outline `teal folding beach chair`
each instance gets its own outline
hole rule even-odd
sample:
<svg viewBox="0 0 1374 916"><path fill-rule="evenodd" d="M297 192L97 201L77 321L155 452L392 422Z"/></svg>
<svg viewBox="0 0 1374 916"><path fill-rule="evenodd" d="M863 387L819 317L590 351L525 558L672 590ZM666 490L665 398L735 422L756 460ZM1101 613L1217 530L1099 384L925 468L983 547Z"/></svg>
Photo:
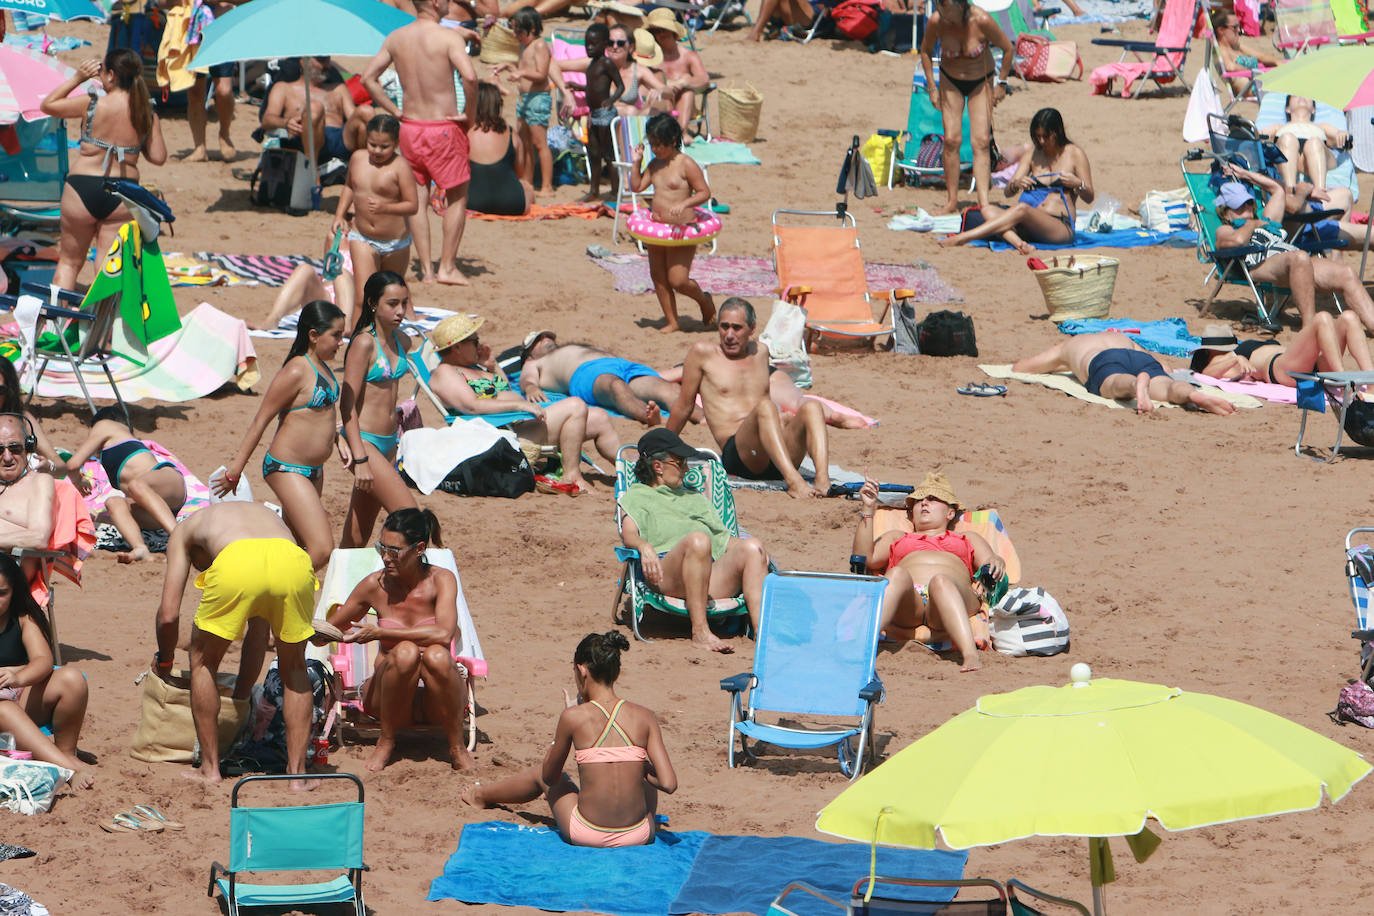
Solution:
<svg viewBox="0 0 1374 916"><path fill-rule="evenodd" d="M0 230L11 233L29 229L58 230L60 223L60 201L68 167L68 148L65 121L60 118L44 118L34 121L19 120L14 126L20 151L12 156L0 150Z"/></svg>
<svg viewBox="0 0 1374 916"><path fill-rule="evenodd" d="M239 806L239 793L247 783L288 780L301 777L290 775L257 775L240 778L231 793L229 867L213 862L206 896L214 897L216 889L223 896L230 916L237 916L244 907L270 907L280 910L353 902L357 916L365 916L361 877L369 868L363 861L364 789L360 779L347 773L311 775L311 779L351 781L356 789L356 801L261 807ZM242 883L239 878L243 872L340 871L344 872L325 882L272 885Z"/></svg>
<svg viewBox="0 0 1374 916"><path fill-rule="evenodd" d="M728 765L735 767L737 737L744 755L753 757L748 741L802 750L836 747L841 771L852 780L861 774L866 759L874 760L874 707L884 699L884 688L875 671L880 616L887 580L881 577L807 572L776 572L765 579L753 671L720 680L721 689L731 694L730 729L727 748ZM762 721L760 714L767 714L772 724Z"/></svg>
<svg viewBox="0 0 1374 916"><path fill-rule="evenodd" d="M640 624L645 611L652 610L686 619L688 610L683 599L663 595L651 587L645 579L639 561L639 552L622 544L615 545L615 554L622 567L612 608L612 621L618 624L629 621L637 640L651 641L641 633ZM732 536L748 537L740 530L733 497L725 470L714 453L702 450L701 454L710 458L690 459L682 487L695 489L705 495ZM615 483L615 515L617 534L621 531L625 515L618 500L636 481L634 466L638 457L638 446L628 443L617 452ZM748 612L743 595L724 598L707 598L707 620L746 616ZM629 606L622 610L627 598Z"/></svg>
<svg viewBox="0 0 1374 916"><path fill-rule="evenodd" d="M887 188L893 187L895 177L900 172L907 182L916 185L927 180L944 180L943 161L930 165L922 165L918 160L918 154L924 138L932 136L943 139L944 129L941 113L931 103L927 87L913 83L906 128L898 138L897 146L886 177ZM960 172L971 171L973 160L970 129L967 110L964 111L962 126L962 140L960 148Z"/></svg>

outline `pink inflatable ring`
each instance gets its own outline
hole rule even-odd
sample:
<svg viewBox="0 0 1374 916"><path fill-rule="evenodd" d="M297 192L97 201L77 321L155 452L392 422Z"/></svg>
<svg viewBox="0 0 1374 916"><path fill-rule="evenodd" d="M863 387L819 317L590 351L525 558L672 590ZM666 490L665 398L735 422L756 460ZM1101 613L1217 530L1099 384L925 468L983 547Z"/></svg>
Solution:
<svg viewBox="0 0 1374 916"><path fill-rule="evenodd" d="M654 220L651 211L647 209L637 209L627 219L627 228L631 236L645 244L665 246L692 246L711 242L722 229L722 222L718 215L704 208L695 208L696 219L690 223L679 225L667 224Z"/></svg>

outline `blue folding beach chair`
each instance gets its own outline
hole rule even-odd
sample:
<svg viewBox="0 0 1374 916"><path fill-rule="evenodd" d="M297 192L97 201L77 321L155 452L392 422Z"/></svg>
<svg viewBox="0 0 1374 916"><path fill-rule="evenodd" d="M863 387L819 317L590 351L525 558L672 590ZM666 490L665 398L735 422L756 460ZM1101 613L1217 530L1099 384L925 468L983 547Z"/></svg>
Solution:
<svg viewBox="0 0 1374 916"><path fill-rule="evenodd" d="M366 916L360 877L369 868L363 861L364 791L361 781L350 773L316 774L313 779L351 781L356 788L356 802L255 807L239 806L239 791L249 782L291 780L297 775L258 775L241 778L232 789L230 815L230 857L228 869L214 861L206 896L213 897L217 888L225 900L230 916L238 916L242 907L270 907L281 910L353 902L357 916ZM239 881L242 872L317 871L344 871L327 882L283 885L246 884Z"/></svg>
<svg viewBox="0 0 1374 916"><path fill-rule="evenodd" d="M1374 547L1370 543L1369 535L1374 533L1374 527L1355 527L1348 532L1345 539L1346 564L1345 570L1352 602L1356 612L1356 629L1350 635L1361 642L1360 657L1361 679L1368 682L1374 665L1374 618L1371 614L1371 590L1374 586Z"/></svg>
<svg viewBox="0 0 1374 916"><path fill-rule="evenodd" d="M731 723L727 749L728 766L735 767L737 735L744 755L753 757L747 741L764 742L781 747L812 750L836 745L841 771L853 780L862 772L865 758L874 759L874 707L884 699L884 687L874 671L882 603L887 581L880 577L804 572L778 572L766 576L753 671L720 680L721 689L731 693ZM767 724L759 720L760 713L844 720L840 723L796 725Z"/></svg>

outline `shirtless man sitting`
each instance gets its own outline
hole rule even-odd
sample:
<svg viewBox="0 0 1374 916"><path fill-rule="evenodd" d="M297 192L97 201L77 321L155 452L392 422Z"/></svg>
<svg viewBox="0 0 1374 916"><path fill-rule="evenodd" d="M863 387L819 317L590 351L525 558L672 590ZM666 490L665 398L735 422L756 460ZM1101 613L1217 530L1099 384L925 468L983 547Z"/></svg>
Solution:
<svg viewBox="0 0 1374 916"><path fill-rule="evenodd" d="M323 158L327 145L326 138L325 93L316 90L320 76L318 64L314 58L298 58L301 76L294 81L276 81L269 92L262 119L262 126L269 130L285 129L289 135L284 145L303 150L313 150L317 159ZM312 80L310 101L311 129L313 136L313 146L307 148L305 106L307 73Z"/></svg>
<svg viewBox="0 0 1374 916"><path fill-rule="evenodd" d="M50 475L33 471L28 460L28 428L21 417L10 414L0 414L0 548L7 551L16 548L44 549L48 547L54 527L53 514L55 483Z"/></svg>
<svg viewBox="0 0 1374 916"><path fill-rule="evenodd" d="M544 390L567 394L636 419L651 427L661 423L661 409L670 409L680 393L680 386L664 380L656 371L646 365L619 358L600 348L580 343L556 344L556 334L550 331L537 331L527 339L524 362L520 374L520 385L527 399L537 402L545 401Z"/></svg>
<svg viewBox="0 0 1374 916"><path fill-rule="evenodd" d="M752 304L740 297L731 297L721 305L718 317L718 342L699 341L690 348L684 366L681 390L666 426L680 434L700 393L706 422L721 451L722 464L729 474L753 480L782 480L793 497L826 496L829 490L827 429L820 403L805 399L795 415L784 421L776 404L770 397L768 350L752 340L757 320ZM814 487L806 482L796 468L809 455L816 469Z"/></svg>
<svg viewBox="0 0 1374 916"><path fill-rule="evenodd" d="M1214 414L1229 415L1237 409L1231 402L1181 381L1172 380L1159 361L1117 330L1071 337L1039 354L1022 359L1013 364L1013 371L1027 373L1050 373L1068 370L1095 395L1116 400L1135 398L1137 414L1148 414L1154 410L1154 401L1160 400L1179 405L1191 405Z"/></svg>
<svg viewBox="0 0 1374 916"><path fill-rule="evenodd" d="M201 509L176 526L168 541L166 576L156 621L157 651L154 670L166 680L171 673L180 630L181 601L193 567L201 572L194 582L203 592L194 619L190 644L191 698L192 716L201 752L200 768L186 777L220 783L218 732L219 697L215 675L231 643L245 636L234 697L246 699L262 665L268 627L275 637L278 663L284 689L282 710L286 729L287 773L303 776L314 699L306 667L305 645L315 632L311 623L316 582L311 559L293 540L283 520L262 504L230 500ZM289 783L292 790L312 790L314 782L299 778Z"/></svg>
<svg viewBox="0 0 1374 916"><path fill-rule="evenodd" d="M686 129L695 116L696 92L707 88L710 82L709 75L697 51L682 48L678 42L687 36L687 31L670 8L658 7L649 12L644 25L664 53L660 68L665 82L664 101L667 106L666 110L673 114L684 130L684 143L692 143L692 138L686 136Z"/></svg>

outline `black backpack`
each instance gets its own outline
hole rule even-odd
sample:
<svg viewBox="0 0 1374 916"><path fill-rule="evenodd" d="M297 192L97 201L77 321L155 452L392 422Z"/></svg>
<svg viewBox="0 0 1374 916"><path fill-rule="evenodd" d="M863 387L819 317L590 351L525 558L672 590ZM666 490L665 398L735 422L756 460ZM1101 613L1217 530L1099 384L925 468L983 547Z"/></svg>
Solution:
<svg viewBox="0 0 1374 916"><path fill-rule="evenodd" d="M284 211L290 209L296 165L296 157L301 154L294 150L276 148L263 150L258 167L253 173L250 184L250 198L253 205L278 209Z"/></svg>
<svg viewBox="0 0 1374 916"><path fill-rule="evenodd" d="M928 314L917 326L917 341L920 354L936 356L978 356L973 320L962 312L943 310Z"/></svg>
<svg viewBox="0 0 1374 916"><path fill-rule="evenodd" d="M455 495L516 498L535 489L534 473L523 452L513 447L504 439L500 439L484 452L462 462L440 483L438 489Z"/></svg>

